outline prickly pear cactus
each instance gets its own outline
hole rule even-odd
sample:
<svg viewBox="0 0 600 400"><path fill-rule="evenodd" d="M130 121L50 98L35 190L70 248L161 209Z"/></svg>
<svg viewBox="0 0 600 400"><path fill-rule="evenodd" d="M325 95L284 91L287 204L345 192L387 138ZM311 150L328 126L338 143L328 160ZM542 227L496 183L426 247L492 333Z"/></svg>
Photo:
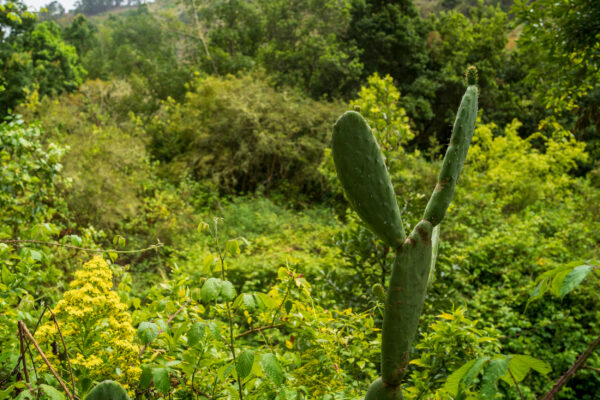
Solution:
<svg viewBox="0 0 600 400"><path fill-rule="evenodd" d="M381 376L368 389L366 400L403 400L401 386L410 358L410 351L424 303L430 273L437 248L437 227L443 219L450 203L472 139L477 115L478 91L476 86L477 74L475 67L468 67L466 74L468 87L459 107L448 148L444 158L436 186L427 205L422 219L406 237L391 180L384 163L383 156L368 125L361 115L355 112L347 112L340 117L334 127L332 150L337 173L350 204L365 223L388 245L397 251L385 299L382 339Z"/></svg>
<svg viewBox="0 0 600 400"><path fill-rule="evenodd" d="M130 400L130 399L126 392L117 382L107 380L100 383L91 390L85 398L85 400Z"/></svg>

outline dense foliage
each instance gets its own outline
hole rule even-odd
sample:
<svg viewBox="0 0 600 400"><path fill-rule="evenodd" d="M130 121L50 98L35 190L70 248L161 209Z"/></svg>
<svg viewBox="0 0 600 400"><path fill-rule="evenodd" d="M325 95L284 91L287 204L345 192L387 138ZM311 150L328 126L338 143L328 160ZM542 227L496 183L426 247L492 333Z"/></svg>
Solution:
<svg viewBox="0 0 600 400"><path fill-rule="evenodd" d="M407 399L489 399L542 398L597 338L600 327L599 287L600 229L599 2L590 0L485 1L463 0L352 0L336 1L206 0L158 1L144 6L122 1L82 0L67 14L55 1L37 14L18 1L0 2L0 399L69 399L66 389L82 398L104 379L118 382L134 399L360 399L380 372L379 355L385 292L394 251L367 229L345 200L329 149L332 127L340 113L351 108L364 115L383 151L407 232L416 226L433 188L465 84L463 74L470 63L479 71L480 110L472 146L440 234L440 244L403 390ZM596 400L600 384L600 358L596 349L553 399Z"/></svg>

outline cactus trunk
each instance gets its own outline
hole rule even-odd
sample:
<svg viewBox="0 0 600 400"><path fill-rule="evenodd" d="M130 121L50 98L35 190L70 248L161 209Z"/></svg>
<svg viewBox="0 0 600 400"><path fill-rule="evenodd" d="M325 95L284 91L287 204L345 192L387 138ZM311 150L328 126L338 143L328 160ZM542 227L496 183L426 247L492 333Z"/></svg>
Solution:
<svg viewBox="0 0 600 400"><path fill-rule="evenodd" d="M428 221L421 221L415 228L399 250L394 262L387 292L384 315L382 338L382 359L381 366L382 378L385 383L392 385L399 385L408 365L411 345L417 330L420 315L423 307L432 256L432 244L431 240L432 226Z"/></svg>

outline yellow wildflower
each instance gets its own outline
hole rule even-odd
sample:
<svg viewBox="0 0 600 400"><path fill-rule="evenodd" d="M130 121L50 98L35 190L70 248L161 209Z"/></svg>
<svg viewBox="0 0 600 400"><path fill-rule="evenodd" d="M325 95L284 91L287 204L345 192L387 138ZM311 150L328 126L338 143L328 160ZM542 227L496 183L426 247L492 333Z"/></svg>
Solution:
<svg viewBox="0 0 600 400"><path fill-rule="evenodd" d="M138 381L141 371L138 358L138 349L135 343L135 330L126 306L121 302L117 293L113 291L112 273L106 261L101 256L96 256L75 273L75 278L70 284L70 288L54 308L55 313L67 346L74 374L81 391L90 382L111 379L117 381L126 386L134 384ZM58 355L52 352L52 343L62 343L54 324L50 321L40 327L37 335L41 344L49 351L45 352L54 366L66 376L68 369L61 347Z"/></svg>

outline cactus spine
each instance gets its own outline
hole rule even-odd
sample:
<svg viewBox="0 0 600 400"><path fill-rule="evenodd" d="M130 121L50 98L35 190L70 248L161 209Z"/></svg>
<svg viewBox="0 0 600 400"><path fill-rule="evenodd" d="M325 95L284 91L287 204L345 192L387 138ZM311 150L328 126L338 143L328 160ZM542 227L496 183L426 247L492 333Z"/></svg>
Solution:
<svg viewBox="0 0 600 400"><path fill-rule="evenodd" d="M334 127L332 149L336 170L349 202L365 223L388 245L395 249L397 254L393 265L385 303L382 339L381 377L371 384L365 400L398 400L403 398L401 384L409 361L410 351L423 307L432 260L432 231L442 220L450 203L472 139L477 113L478 90L476 86L477 74L475 67L468 67L466 75L468 86L459 107L448 148L444 158L436 186L427 205L422 221L416 225L410 235L406 237L392 184L379 147L366 121L357 112L347 112L340 117Z"/></svg>

